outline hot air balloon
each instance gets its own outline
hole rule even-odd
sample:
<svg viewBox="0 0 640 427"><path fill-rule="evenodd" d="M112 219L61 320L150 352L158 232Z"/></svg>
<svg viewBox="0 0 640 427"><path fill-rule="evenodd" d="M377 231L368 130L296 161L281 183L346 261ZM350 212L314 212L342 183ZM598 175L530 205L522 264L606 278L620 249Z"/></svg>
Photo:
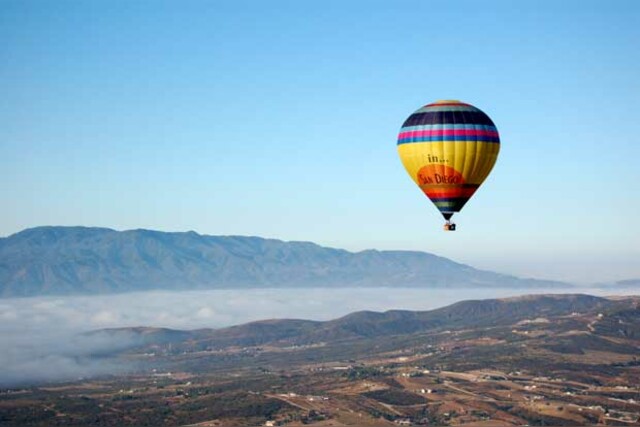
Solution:
<svg viewBox="0 0 640 427"><path fill-rule="evenodd" d="M495 164L500 148L499 134L492 120L481 110L469 104L454 100L442 100L424 106L416 111L407 118L399 132L397 146L400 158L409 175L424 193L435 205L446 219L445 230L454 231L456 226L450 220L453 214L460 211L487 177Z"/></svg>

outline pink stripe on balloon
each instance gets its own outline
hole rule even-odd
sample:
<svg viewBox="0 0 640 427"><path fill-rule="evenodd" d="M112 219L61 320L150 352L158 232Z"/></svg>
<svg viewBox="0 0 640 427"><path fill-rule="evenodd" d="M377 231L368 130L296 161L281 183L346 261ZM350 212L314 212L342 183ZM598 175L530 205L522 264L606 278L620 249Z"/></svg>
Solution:
<svg viewBox="0 0 640 427"><path fill-rule="evenodd" d="M486 130L423 130L421 131L411 131L401 132L398 136L399 139L403 138L414 137L448 136L478 136L499 137L498 131Z"/></svg>

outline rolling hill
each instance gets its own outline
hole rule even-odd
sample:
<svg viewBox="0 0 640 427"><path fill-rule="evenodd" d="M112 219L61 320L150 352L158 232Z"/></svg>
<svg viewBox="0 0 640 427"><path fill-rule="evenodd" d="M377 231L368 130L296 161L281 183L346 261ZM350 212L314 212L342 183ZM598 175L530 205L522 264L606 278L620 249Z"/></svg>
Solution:
<svg viewBox="0 0 640 427"><path fill-rule="evenodd" d="M617 310L622 307L626 310L621 313L629 317L637 316L637 309L628 309L632 302L627 301L619 302L600 297L578 294L534 295L501 299L467 300L434 310L423 311L392 310L384 312L360 311L329 321L316 321L296 319L270 319L219 329L202 329L190 331L178 331L161 328L125 328L107 329L90 332L91 335L100 334L114 338L127 337L130 342L143 344L184 343L189 347L222 349L235 346L239 347L268 345L275 346L309 345L321 343L334 343L346 340L360 340L375 339L447 329L495 327L514 324L520 321L544 317L554 317L582 313L596 313L600 311Z"/></svg>

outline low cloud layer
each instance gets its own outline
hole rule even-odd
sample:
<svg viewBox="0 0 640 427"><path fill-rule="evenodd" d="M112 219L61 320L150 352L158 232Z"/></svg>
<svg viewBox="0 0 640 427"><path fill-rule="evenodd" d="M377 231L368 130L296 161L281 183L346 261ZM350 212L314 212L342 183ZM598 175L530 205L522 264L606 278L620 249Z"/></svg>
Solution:
<svg viewBox="0 0 640 427"><path fill-rule="evenodd" d="M152 292L90 297L43 297L0 300L0 387L47 381L71 380L92 375L120 373L128 369L112 359L99 359L94 356L114 350L127 348L133 344L126 336L116 338L99 335L81 335L82 332L105 328L144 326L164 327L176 329L216 328L269 318L300 318L318 320L327 320L360 310L384 311L390 309L428 310L466 299L480 299L511 296L529 293L544 293L544 290L508 289L423 290L417 289L327 289L257 289L237 291L229 290L183 292ZM607 292L589 288L585 293L600 294ZM566 292L578 292L573 288Z"/></svg>

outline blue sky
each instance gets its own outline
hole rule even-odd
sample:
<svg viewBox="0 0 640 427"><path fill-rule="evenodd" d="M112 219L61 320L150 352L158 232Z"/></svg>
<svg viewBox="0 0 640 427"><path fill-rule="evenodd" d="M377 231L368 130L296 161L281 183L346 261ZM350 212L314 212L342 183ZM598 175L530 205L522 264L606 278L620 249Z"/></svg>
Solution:
<svg viewBox="0 0 640 427"><path fill-rule="evenodd" d="M196 231L205 234L237 234L303 240L349 249L412 249L428 251L483 268L529 276L587 281L640 277L640 188L639 149L640 3L636 1L435 2L325 1L321 2L197 1L1 1L0 13L0 235L6 236L27 227L55 224ZM418 107L438 99L459 99L476 105L492 117L501 134L502 150L493 172L456 220L460 231L444 234L440 214L406 176L396 152L396 134L405 118Z"/></svg>

